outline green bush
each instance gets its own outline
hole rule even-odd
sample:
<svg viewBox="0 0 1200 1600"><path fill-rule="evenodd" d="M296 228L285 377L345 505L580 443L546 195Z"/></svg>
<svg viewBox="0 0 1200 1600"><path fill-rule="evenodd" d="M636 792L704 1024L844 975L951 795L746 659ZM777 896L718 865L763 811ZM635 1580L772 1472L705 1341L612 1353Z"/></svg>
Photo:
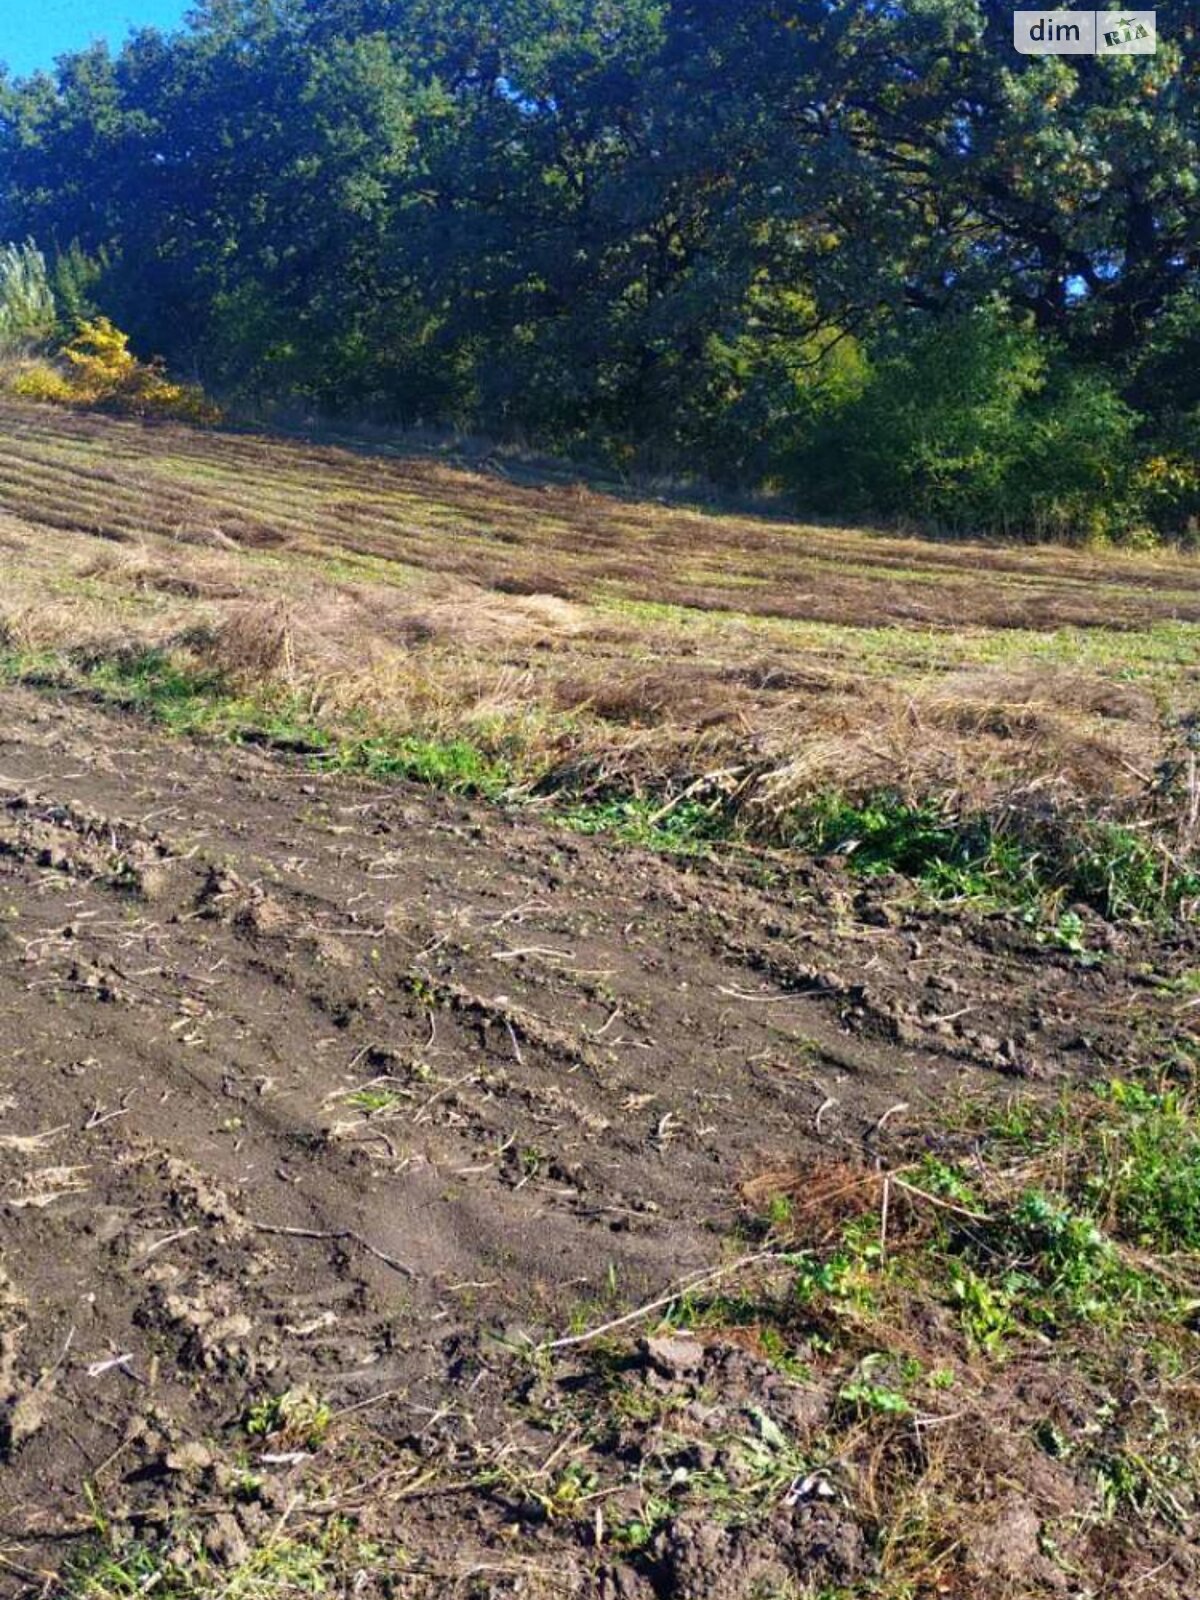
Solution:
<svg viewBox="0 0 1200 1600"><path fill-rule="evenodd" d="M1015 325L1000 308L986 308L964 317L906 327L878 351L860 391L819 417L797 445L787 474L800 495L827 512L910 518L948 532L1012 537L1081 539L1125 536L1139 527L1137 415L1120 397L1111 377L1070 367L1032 328Z"/></svg>

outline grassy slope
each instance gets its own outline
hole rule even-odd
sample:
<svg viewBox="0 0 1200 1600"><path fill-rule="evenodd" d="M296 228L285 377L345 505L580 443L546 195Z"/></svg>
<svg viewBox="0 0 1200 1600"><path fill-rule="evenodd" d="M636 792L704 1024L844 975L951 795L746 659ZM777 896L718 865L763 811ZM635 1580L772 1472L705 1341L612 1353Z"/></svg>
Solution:
<svg viewBox="0 0 1200 1600"><path fill-rule="evenodd" d="M862 830L856 802L887 789L901 806L899 854L939 807L969 818L1032 812L1144 821L1144 797L1194 691L1200 564L1185 558L954 545L626 501L565 483L515 483L499 463L473 473L429 457L404 458L55 413L6 403L0 414L0 480L6 572L0 612L9 675L48 675L142 704L179 729L271 738L351 768L408 774L493 795L557 796L577 825L670 845L698 845L717 831L836 844ZM1165 856L1145 854L1135 833L1117 842L1124 878L1151 882ZM1056 873L1068 896L1094 897L1072 861ZM851 800L831 833L827 805L811 805L832 792ZM985 878L1013 876L986 843ZM979 856L977 827L958 855Z"/></svg>
<svg viewBox="0 0 1200 1600"><path fill-rule="evenodd" d="M11 649L90 646L95 657L153 644L224 674L229 688L284 696L309 719L469 740L525 778L579 763L658 788L725 765L788 769L790 788L877 779L980 790L1018 778L1058 777L1100 800L1123 792L1156 753L1161 711L1185 706L1197 653L1191 622L1200 616L1200 565L1185 559L955 546L625 502L569 486L525 486L425 459L404 460L36 411L6 405L0 415L0 500L6 513L3 615Z"/></svg>

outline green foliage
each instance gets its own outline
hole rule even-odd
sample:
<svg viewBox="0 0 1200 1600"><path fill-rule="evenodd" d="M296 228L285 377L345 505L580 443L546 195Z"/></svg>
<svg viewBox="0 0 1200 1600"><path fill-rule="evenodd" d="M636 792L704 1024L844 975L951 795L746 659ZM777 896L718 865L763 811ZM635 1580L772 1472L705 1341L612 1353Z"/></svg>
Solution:
<svg viewBox="0 0 1200 1600"><path fill-rule="evenodd" d="M1064 1105L1056 1109L1018 1103L996 1122L981 1149L989 1163L1037 1162L1045 1151L1060 1177L1054 1192L1032 1186L1020 1188L1002 1203L991 1202L979 1221L946 1229L944 1239L950 1254L950 1285L966 1332L981 1347L997 1354L1023 1323L1059 1330L1070 1322L1119 1323L1140 1313L1183 1315L1172 1279L1157 1274L1153 1259L1200 1250L1200 1126L1186 1101L1173 1091L1150 1090L1136 1083L1116 1081L1098 1087L1095 1104ZM927 1172L919 1181L933 1193Z"/></svg>
<svg viewBox="0 0 1200 1600"><path fill-rule="evenodd" d="M306 703L278 689L248 694L219 671L162 650L149 649L94 659L84 656L71 662L57 657L0 653L0 676L13 681L30 680L79 683L106 699L145 713L177 734L206 734L305 754L323 770L356 773L383 780L402 778L449 790L498 800L512 785L513 775L504 761L466 740L399 734L369 735L347 726L336 736L313 720Z"/></svg>
<svg viewBox="0 0 1200 1600"><path fill-rule="evenodd" d="M1105 1332L1117 1337L1132 1327L1177 1327L1195 1314L1186 1282L1166 1264L1200 1250L1200 1123L1179 1094L1116 1081L1049 1106L1032 1098L1012 1102L973 1136L970 1168L931 1154L905 1170L905 1193L921 1223L907 1234L894 1222L889 1250L881 1249L877 1208L845 1224L835 1245L796 1260L793 1302L828 1332L843 1322L856 1329L894 1313L898 1294L931 1297L953 1312L969 1347L999 1361L1029 1338L1073 1338ZM856 1371L842 1399L860 1415L902 1408L877 1389L904 1397L907 1385L895 1376Z"/></svg>
<svg viewBox="0 0 1200 1600"><path fill-rule="evenodd" d="M160 1541L136 1537L125 1528L111 1523L95 1488L86 1482L83 1490L91 1512L94 1538L72 1552L55 1577L48 1576L42 1590L48 1600L134 1600L151 1592L168 1600L281 1600L285 1596L321 1596L341 1592L345 1581L373 1554L371 1547L352 1539L350 1525L341 1517L327 1518L317 1536L299 1539L281 1537L278 1528L271 1537L252 1545L231 1565L211 1560L195 1527L174 1528Z"/></svg>
<svg viewBox="0 0 1200 1600"><path fill-rule="evenodd" d="M50 337L57 320L57 308L45 257L31 239L24 243L0 245L0 352L11 353L38 346Z"/></svg>
<svg viewBox="0 0 1200 1600"><path fill-rule="evenodd" d="M957 318L897 327L858 394L819 415L792 461L792 475L804 494L822 510L914 518L955 533L1074 539L1127 534L1137 517L1138 416L1120 399L1112 375L1073 369L1031 325L1015 325L1003 306L994 305Z"/></svg>
<svg viewBox="0 0 1200 1600"><path fill-rule="evenodd" d="M921 1192L947 1198L964 1208L978 1209L979 1204L974 1187L958 1167L932 1155L926 1155L918 1166L914 1181Z"/></svg>
<svg viewBox="0 0 1200 1600"><path fill-rule="evenodd" d="M1096 1158L1083 1181L1083 1192L1095 1212L1123 1237L1138 1247L1165 1253L1200 1250L1200 1126L1177 1093L1158 1094L1118 1081L1103 1088L1104 1099L1117 1112L1102 1121L1096 1144Z"/></svg>
<svg viewBox="0 0 1200 1600"><path fill-rule="evenodd" d="M965 1263L955 1262L950 1266L947 1279L951 1301L958 1309L963 1329L971 1343L992 1357L999 1355L1006 1340L1019 1330L1013 1310L1015 1296L1011 1286L992 1282Z"/></svg>
<svg viewBox="0 0 1200 1600"><path fill-rule="evenodd" d="M269 1540L251 1549L246 1558L231 1569L212 1563L201 1550L199 1540L173 1543L170 1549L134 1539L112 1537L70 1560L56 1582L44 1591L50 1600L136 1600L150 1592L161 1600L282 1600L289 1597L333 1595L339 1591L335 1528L327 1539L314 1544L286 1538Z"/></svg>
<svg viewBox="0 0 1200 1600"><path fill-rule="evenodd" d="M912 1414L912 1404L903 1391L905 1380L910 1376L919 1376L919 1364L915 1364L910 1374L903 1364L881 1352L872 1352L860 1360L851 1379L838 1389L838 1403L858 1417L879 1416L889 1418L906 1417Z"/></svg>
<svg viewBox="0 0 1200 1600"><path fill-rule="evenodd" d="M103 250L98 256L89 256L75 240L69 248L54 257L50 274L53 292L58 311L58 330L61 338L69 337L71 331L100 314L93 295L102 283L108 264L107 254Z"/></svg>
<svg viewBox="0 0 1200 1600"><path fill-rule="evenodd" d="M1026 1192L989 1231L988 1250L1009 1264L1010 1284L1023 1287L1027 1314L1039 1321L1059 1322L1064 1313L1075 1318L1101 1319L1129 1297L1138 1297L1147 1288L1140 1275L1125 1266L1095 1219L1037 1191ZM1029 1283L1021 1286L1021 1277L1028 1275Z"/></svg>
<svg viewBox="0 0 1200 1600"><path fill-rule="evenodd" d="M246 1433L252 1438L274 1441L284 1447L316 1451L324 1443L333 1419L331 1408L310 1389L300 1388L261 1398L252 1404L245 1418Z"/></svg>
<svg viewBox="0 0 1200 1600"><path fill-rule="evenodd" d="M800 1257L796 1264L793 1292L798 1303L819 1309L823 1306L845 1311L869 1312L876 1304L877 1280L883 1257L875 1218L865 1218L846 1225L836 1248L831 1252Z"/></svg>
<svg viewBox="0 0 1200 1600"><path fill-rule="evenodd" d="M236 704L229 695L219 672L202 670L173 658L169 653L156 650L141 650L124 655L77 662L88 686L105 697L150 714L176 733L212 732L229 726L236 716Z"/></svg>
<svg viewBox="0 0 1200 1600"><path fill-rule="evenodd" d="M1103 907L1115 916L1153 914L1155 908L1174 909L1183 898L1193 895L1200 885L1195 868L1169 860L1144 833L1115 823L1098 822L1076 832L1066 846L1071 881L1080 898Z"/></svg>
<svg viewBox="0 0 1200 1600"><path fill-rule="evenodd" d="M990 842L987 830L965 828L934 803L912 804L892 794L883 793L858 803L836 793L820 796L790 821L798 840L818 854L844 854L858 872L869 876L884 872L900 872L917 878L982 862Z"/></svg>
<svg viewBox="0 0 1200 1600"><path fill-rule="evenodd" d="M564 824L574 831L585 834L609 834L625 842L681 854L702 854L713 842L730 835L730 824L720 808L696 800L665 804L661 799L624 796L614 796L604 800L568 803L560 815Z"/></svg>
<svg viewBox="0 0 1200 1600"><path fill-rule="evenodd" d="M1095 958L1084 944L1079 914L1059 909L1063 896L1091 905L1109 917L1160 918L1171 914L1200 890L1200 870L1177 861L1143 831L1112 822L1064 819L1060 822L959 814L935 802L914 803L886 791L859 801L835 794L822 796L792 814L785 828L791 842L820 854L844 854L855 872L868 876L886 872L905 873L938 899L964 900L980 907L1020 910L1043 928L1038 937L1089 962Z"/></svg>
<svg viewBox="0 0 1200 1600"><path fill-rule="evenodd" d="M402 1091L380 1087L365 1087L346 1096L346 1104L364 1111L370 1116L385 1116L400 1109L410 1097Z"/></svg>
<svg viewBox="0 0 1200 1600"><path fill-rule="evenodd" d="M1092 965L1098 962L1099 956L1087 947L1083 920L1077 911L1068 910L1060 913L1056 919L1040 928L1037 936L1040 943L1057 947L1078 958L1081 964Z"/></svg>
<svg viewBox="0 0 1200 1600"><path fill-rule="evenodd" d="M1189 1463L1169 1449L1150 1452L1124 1444L1102 1456L1095 1466L1095 1476L1102 1509L1108 1517L1161 1517L1181 1530L1189 1523L1188 1513L1174 1491L1175 1484L1183 1487L1185 1496L1190 1498Z"/></svg>
<svg viewBox="0 0 1200 1600"><path fill-rule="evenodd" d="M442 740L410 734L385 737L342 740L320 759L325 769L361 773L378 779L403 778L445 789L497 799L511 786L511 775L503 764L488 756L476 745L463 739Z"/></svg>

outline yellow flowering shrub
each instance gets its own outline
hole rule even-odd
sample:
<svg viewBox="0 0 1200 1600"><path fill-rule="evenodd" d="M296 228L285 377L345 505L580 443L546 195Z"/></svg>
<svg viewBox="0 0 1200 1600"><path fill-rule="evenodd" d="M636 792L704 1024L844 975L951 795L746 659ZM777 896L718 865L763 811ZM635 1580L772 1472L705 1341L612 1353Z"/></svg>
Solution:
<svg viewBox="0 0 1200 1600"><path fill-rule="evenodd" d="M21 366L12 379L9 386L13 393L34 400L65 404L73 400L73 392L66 378L58 369L44 362L32 362Z"/></svg>
<svg viewBox="0 0 1200 1600"><path fill-rule="evenodd" d="M1140 487L1159 493L1170 495L1195 494L1200 488L1200 463L1193 459L1177 455L1156 455L1144 460L1138 471L1137 480Z"/></svg>
<svg viewBox="0 0 1200 1600"><path fill-rule="evenodd" d="M80 400L94 403L108 398L125 387L134 376L139 365L129 348L129 336L114 326L108 318L98 317L92 321L83 323L74 337L61 353L71 368L71 385Z"/></svg>
<svg viewBox="0 0 1200 1600"><path fill-rule="evenodd" d="M160 362L141 362L129 350L129 336L103 316L84 323L61 352L62 369L41 361L21 367L10 384L12 391L28 398L62 404L111 410L133 415L169 417L196 423L213 424L221 420L221 413L199 387L170 380Z"/></svg>

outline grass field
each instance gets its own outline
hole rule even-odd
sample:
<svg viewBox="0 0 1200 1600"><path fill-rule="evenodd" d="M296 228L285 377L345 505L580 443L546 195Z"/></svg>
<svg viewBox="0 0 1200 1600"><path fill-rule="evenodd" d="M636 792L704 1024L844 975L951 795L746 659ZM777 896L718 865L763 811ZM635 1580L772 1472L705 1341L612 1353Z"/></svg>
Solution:
<svg viewBox="0 0 1200 1600"><path fill-rule="evenodd" d="M566 482L520 482L521 466L489 458L475 472L430 455L405 457L79 417L5 405L0 456L5 582L0 611L10 673L64 671L100 690L139 698L178 725L326 747L332 761L410 771L487 791L564 799L635 831L672 802L704 829L718 812L752 836L788 839L814 796L862 797L885 790L918 805L931 797L963 816L1033 808L1117 818L1137 810L1196 699L1200 564L1183 557L945 544L621 499Z"/></svg>

